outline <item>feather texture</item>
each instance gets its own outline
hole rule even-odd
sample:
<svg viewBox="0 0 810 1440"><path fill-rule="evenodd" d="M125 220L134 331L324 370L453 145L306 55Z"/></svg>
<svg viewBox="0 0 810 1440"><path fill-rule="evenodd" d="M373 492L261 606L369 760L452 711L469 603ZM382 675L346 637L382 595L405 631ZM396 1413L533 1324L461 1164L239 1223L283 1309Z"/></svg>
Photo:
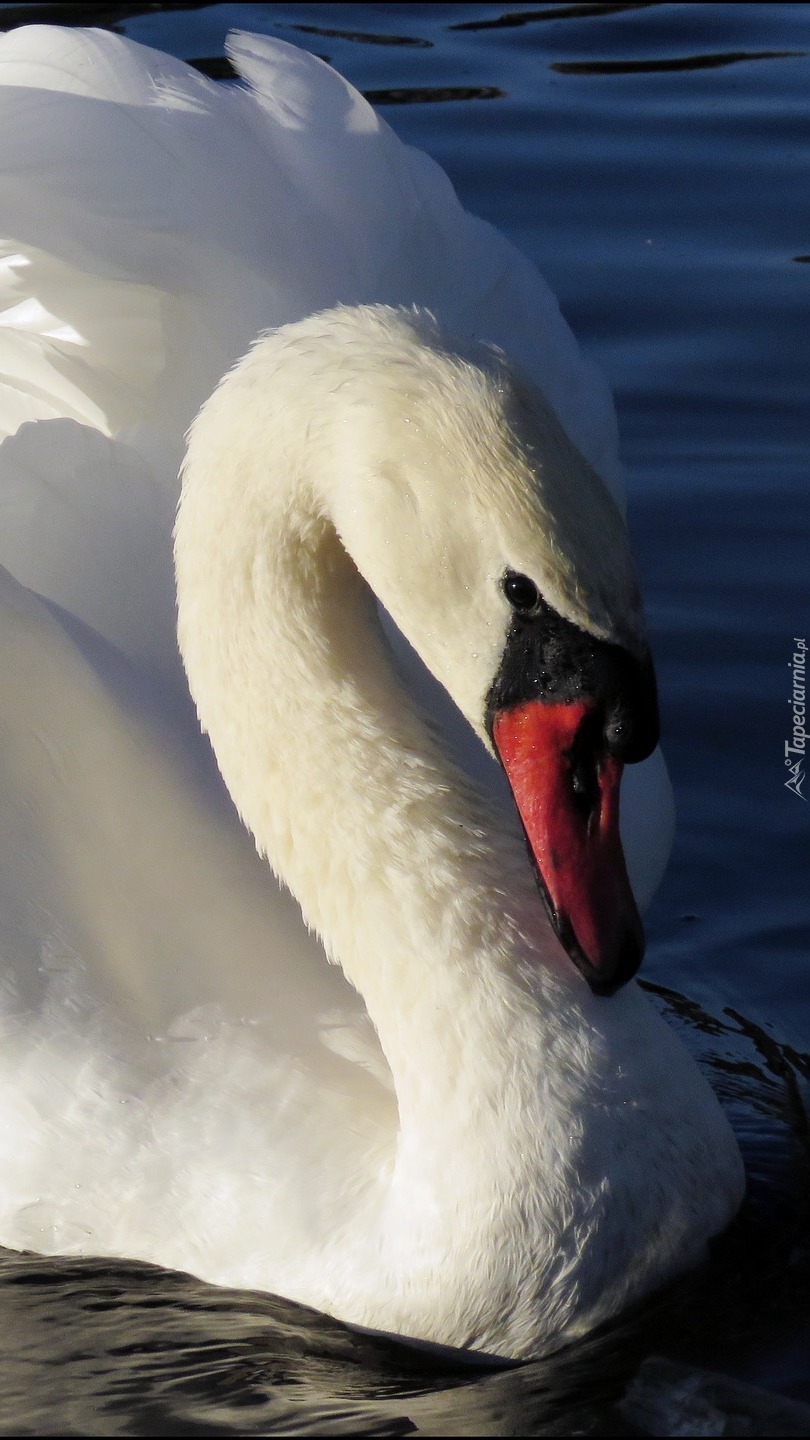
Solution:
<svg viewBox="0 0 810 1440"><path fill-rule="evenodd" d="M369 317L368 305L425 306L445 330L500 346L542 393L584 462L558 441L583 493L602 494L588 465L621 497L614 414L604 381L580 353L547 286L507 240L464 211L439 167L401 143L350 85L321 61L279 42L237 33L228 51L244 83L219 87L174 59L103 32L29 27L0 40L0 215L0 550L2 883L3 1022L0 1241L39 1249L133 1254L231 1283L268 1286L365 1324L517 1356L586 1327L697 1255L740 1197L738 1153L701 1077L634 989L603 1006L533 930L539 909L513 818L470 791L471 776L494 796L499 774L473 731L387 615L398 680L342 549L317 551L313 587L341 594L346 611L288 607L278 687L317 802L295 804L294 752L276 798L258 794L279 758L238 727L277 704L248 623L229 632L244 689L214 708L230 738L235 800L280 870L315 897L307 913L368 1004L338 970L241 831L181 702L170 545L184 435L204 399L262 328L287 326L300 338L317 311ZM449 490L424 538L426 567L456 525L451 570L490 552L493 534L548 568L565 602L605 631L624 584L622 565L587 566L560 511L560 553L538 550L536 508L493 517ZM654 889L670 845L671 811L664 765L657 755L631 773L624 833L632 877L642 900ZM214 552L190 547L209 575L207 631L194 623L197 590L186 587L186 653L224 626L234 591L212 580L235 534L234 574L259 587L294 531L275 530L261 564L246 566L247 538L222 519ZM488 618L457 690L416 604L396 615L467 712L503 617ZM235 478L246 479L262 444L311 459L306 386ZM248 410L191 445L224 478L255 422ZM345 646L373 704L351 708L352 686L323 667L334 644ZM396 569L367 549L364 560L397 611ZM351 544L350 485L323 498ZM502 935L495 936L493 871L505 867ZM525 948L543 955L541 988L526 980ZM310 717L301 698L318 674L323 692ZM650 1241L641 1264L630 1211ZM292 491L285 516L300 519L303 490ZM353 969L349 952L362 934L364 961ZM440 1123L417 1126L420 1105ZM306 513L312 539L324 517ZM346 836L367 837L350 857ZM433 720L426 732L413 696Z"/></svg>

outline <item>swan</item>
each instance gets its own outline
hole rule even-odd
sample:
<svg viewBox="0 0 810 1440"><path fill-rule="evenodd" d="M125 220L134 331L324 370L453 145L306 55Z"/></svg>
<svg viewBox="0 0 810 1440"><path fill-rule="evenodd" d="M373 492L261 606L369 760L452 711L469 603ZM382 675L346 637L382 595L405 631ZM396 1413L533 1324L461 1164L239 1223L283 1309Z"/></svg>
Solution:
<svg viewBox="0 0 810 1440"><path fill-rule="evenodd" d="M0 612L5 656L0 691L0 953L3 959L0 1243L53 1253L124 1254L188 1270L216 1283L267 1288L364 1328L493 1357L526 1358L582 1334L698 1260L741 1203L743 1176L737 1141L698 1068L633 980L644 948L637 905L655 886L668 840L654 680L621 502L613 417L604 383L582 358L542 281L499 235L463 212L438 168L399 142L344 80L308 54L259 36L230 36L229 53L248 86L218 88L177 61L104 32L28 27L0 43L0 117L9 142L0 177L3 207ZM172 531L181 668L173 639ZM184 674L216 768L188 708Z"/></svg>

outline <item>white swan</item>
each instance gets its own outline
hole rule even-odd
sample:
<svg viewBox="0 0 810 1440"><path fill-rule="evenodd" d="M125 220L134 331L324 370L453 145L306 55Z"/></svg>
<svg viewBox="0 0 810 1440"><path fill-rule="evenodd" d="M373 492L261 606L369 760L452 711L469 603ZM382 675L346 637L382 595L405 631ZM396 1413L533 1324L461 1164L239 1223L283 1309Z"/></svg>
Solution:
<svg viewBox="0 0 810 1440"><path fill-rule="evenodd" d="M628 978L639 957L635 913L615 826L620 766L654 744L654 701L624 524L597 475L618 481L609 404L537 277L494 232L465 216L434 166L401 146L346 83L308 55L252 36L231 40L231 52L253 91L218 89L176 62L103 33L36 29L11 34L0 46L0 116L12 155L0 178L6 223L3 488L3 629L0 940L5 969L0 1240L14 1246L142 1256L218 1281L271 1288L363 1326L507 1357L525 1356L584 1331L696 1259L740 1203L739 1151L714 1097L680 1044ZM283 326L259 343L216 390L193 426L175 535L181 646L195 701L240 814L322 939L322 949L235 826L183 718L166 713L177 679L166 596L173 462L192 411L261 323ZM379 625L372 590L480 737L473 757L447 701L430 729L410 695L416 658L402 645L395 665ZM493 773L481 740L500 749L565 950L547 920L514 812L474 788L469 772ZM643 864L660 784L654 760L634 793L637 890L654 885L660 852ZM430 303L445 327L510 345L530 379L489 347L448 341L424 310L396 310L375 301ZM131 659L150 665L150 705Z"/></svg>

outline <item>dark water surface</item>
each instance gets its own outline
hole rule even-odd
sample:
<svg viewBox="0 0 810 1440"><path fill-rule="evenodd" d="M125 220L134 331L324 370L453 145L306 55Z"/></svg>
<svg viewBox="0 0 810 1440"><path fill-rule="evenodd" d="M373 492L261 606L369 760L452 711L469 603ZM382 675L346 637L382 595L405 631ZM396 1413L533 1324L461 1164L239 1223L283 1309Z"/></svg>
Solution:
<svg viewBox="0 0 810 1440"><path fill-rule="evenodd" d="M466 206L504 229L545 272L578 336L607 372L615 391L630 484L630 518L642 570L662 698L665 748L676 790L680 823L672 863L648 921L646 975L711 1070L740 1130L752 1184L747 1210L706 1269L602 1335L541 1363L495 1373L454 1371L270 1297L225 1291L138 1264L12 1257L0 1270L0 1431L4 1434L406 1434L606 1434L628 1430L616 1403L645 1354L670 1354L810 1402L808 1124L802 1096L809 1072L810 778L801 797L785 788L793 639L810 633L810 507L807 502L810 197L808 182L810 6L802 4L394 4L0 5L0 25L38 18L107 24L223 75L223 38L231 26L266 31L323 55L379 104L400 136L427 149L448 171Z"/></svg>

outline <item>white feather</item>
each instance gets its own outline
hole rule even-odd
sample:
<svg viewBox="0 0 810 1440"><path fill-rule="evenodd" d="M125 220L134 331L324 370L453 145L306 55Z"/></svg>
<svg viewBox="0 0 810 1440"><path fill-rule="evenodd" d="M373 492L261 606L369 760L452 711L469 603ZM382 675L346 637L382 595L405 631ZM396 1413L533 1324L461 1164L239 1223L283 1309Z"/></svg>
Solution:
<svg viewBox="0 0 810 1440"><path fill-rule="evenodd" d="M612 407L603 381L580 354L546 285L503 237L463 211L440 169L401 143L340 75L295 48L254 36L232 36L229 51L248 88L218 87L173 59L103 33L30 27L0 41L0 201L6 234L0 262L0 560L12 574L2 581L0 940L5 971L0 1238L9 1245L153 1258L229 1284L263 1285L375 1327L516 1356L580 1331L694 1258L739 1200L739 1159L724 1120L691 1062L634 988L606 1003L592 998L545 928L512 822L469 789L402 697L343 551L324 550L314 587L334 587L349 607L338 630L379 703L364 718L322 663L333 633L275 634L274 688L257 662L280 612L267 609L267 632L228 624L250 548L239 496L264 451L302 478L318 460L322 502L423 660L386 619L400 665L464 769L497 790L495 766L450 699L424 678L424 659L474 723L503 622L471 593L456 612L450 582L509 546L541 568L561 609L602 635L627 621L628 573L618 521L565 434L618 496L621 483ZM502 346L557 412L543 433L580 500L587 492L618 544L601 548L566 515L565 486L543 513L525 507L520 474L507 515L468 445L464 489L439 444L433 411L394 388L396 422L412 421L410 465L429 451L447 481L431 527L407 526L407 503L387 541L366 504L351 454L392 445L395 465L408 446L356 409L343 424L305 368L278 372L283 423L264 431L243 387L266 375L281 342L263 342L211 402L195 429L190 472L216 500L185 512L184 646L197 691L216 689L203 712L237 803L365 1000L363 1004L239 830L187 722L167 719L169 689L182 686L174 641L170 538L183 436L204 397L262 327L286 325L307 342L338 322L303 319L341 302L366 340L358 377L383 383L406 322L391 320L369 341L370 302L429 307L444 329ZM624 836L637 893L649 895L667 857L671 819L665 771L657 757L638 769ZM430 634L428 575L451 541L441 600L450 631L472 626L465 653ZM295 531L278 526L255 575L271 571ZM237 688L227 694L214 663L219 635ZM419 587L396 581L418 550ZM288 519L301 515L305 488L288 492Z"/></svg>

